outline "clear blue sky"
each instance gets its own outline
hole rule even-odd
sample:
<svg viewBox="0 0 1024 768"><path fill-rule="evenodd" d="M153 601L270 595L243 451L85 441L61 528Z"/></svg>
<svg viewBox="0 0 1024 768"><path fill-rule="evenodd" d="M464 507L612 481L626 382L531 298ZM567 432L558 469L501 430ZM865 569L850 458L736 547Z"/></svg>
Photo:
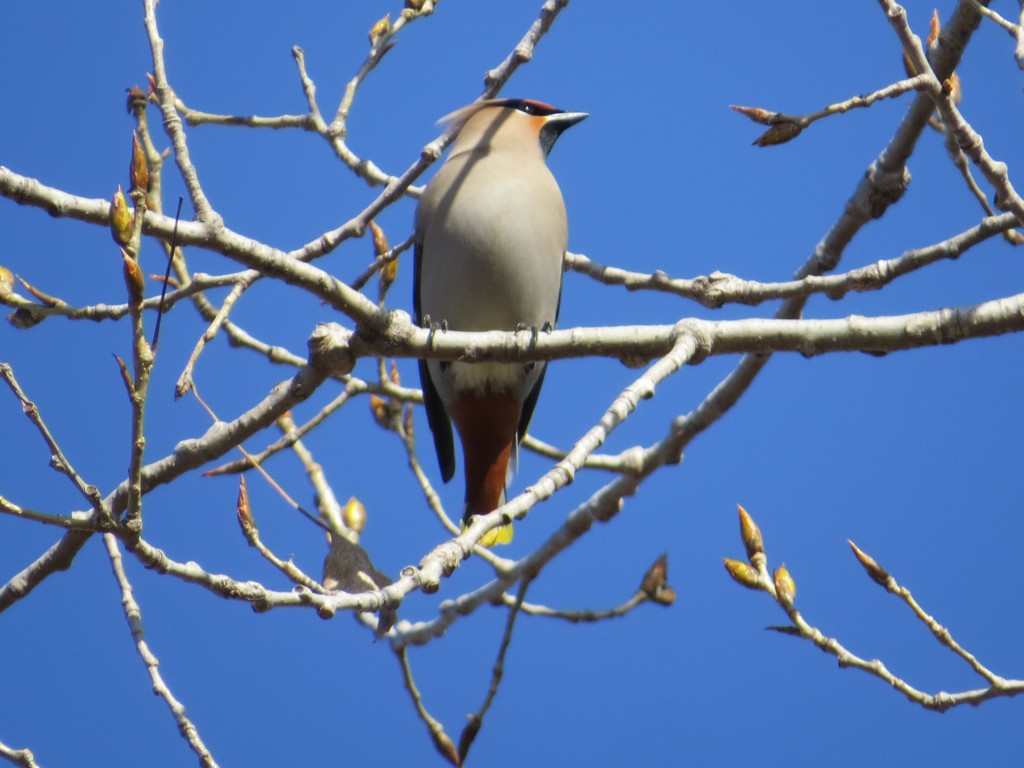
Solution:
<svg viewBox="0 0 1024 768"><path fill-rule="evenodd" d="M785 619L768 599L731 583L720 557L742 557L734 505L744 503L763 528L771 564L787 563L806 619L865 658L882 658L895 674L930 692L978 687L983 683L861 572L844 543L850 537L881 561L981 661L1005 677L1023 677L1021 599L1020 375L1024 340L1016 336L894 355L777 356L735 409L689 447L684 463L652 478L611 524L597 528L545 571L527 598L553 607L601 609L626 600L655 556L668 551L675 606L643 606L625 618L591 627L523 616L506 662L506 679L469 759L476 765L909 765L1009 765L1018 754L1022 701L1006 700L938 715L911 705L877 679L845 669L807 643L762 630ZM910 96L816 124L789 146L751 148L759 128L727 109L735 103L803 113L902 78L898 39L876 3L573 2L504 92L592 114L564 136L550 158L570 210L570 249L607 264L688 277L719 270L758 280L785 280L808 257L898 123ZM277 610L263 616L127 562L160 669L222 766L440 764L403 689L392 653L346 615L324 623L309 612ZM74 563L0 616L0 742L33 748L42 766L194 765L134 650L104 549L95 538ZM126 178L131 129L123 91L151 70L139 3L21 3L0 28L0 164L80 196L106 199ZM399 4L364 0L287 9L278 3L164 1L159 11L170 79L187 105L209 111L272 115L306 108L289 48L301 45L327 115L363 59L369 26ZM502 61L536 16L540 0L495 3L443 0L434 15L411 26L357 96L350 124L350 146L389 172L403 171L436 133L435 120L479 95L483 73ZM293 248L346 220L378 194L349 173L314 134L205 127L189 130L191 152L211 201L234 230L282 248ZM83 476L107 494L126 473L128 408L112 354L130 355L128 324L49 321L27 332L0 325L0 350ZM370 511L364 542L382 569L394 575L444 538L407 470L398 441L373 425L365 401L356 401L307 441L341 499L358 495ZM106 231L0 201L0 264L74 305L124 301L120 258ZM287 589L239 535L234 517L235 480L191 478L145 497L145 537L177 560ZM914 178L902 203L858 234L841 267L860 266L947 238L979 221L980 213L933 131L926 132L909 166ZM807 317L892 314L966 304L1016 293L1024 282L1021 254L997 238L963 257L902 279L881 293L810 301ZM465 715L480 706L505 614L485 607L411 658L428 707L456 739ZM961 65L965 115L1012 173L1022 167L1020 77L1006 32L985 23ZM610 360L557 362L550 371L532 429L544 440L567 446L593 423L635 373ZM5 389L0 395L0 494L26 507L62 514L84 506L68 482L47 467L48 452ZM148 461L207 429L209 419L193 399L172 400L173 384L205 324L183 304L166 317L148 417ZM709 311L679 299L607 288L569 273L561 316L562 327L770 315L774 306ZM245 410L290 373L220 339L196 369L199 391L225 420ZM267 282L248 293L231 317L254 335L301 354L316 322L341 319L312 299ZM676 374L607 444L613 452L661 438L671 418L692 409L737 360L718 358ZM322 536L253 477L250 486L263 540L315 574L324 554ZM514 558L542 540L607 476L582 472L574 486L533 511L503 554ZM53 529L0 516L0 579L8 579L58 538ZM488 577L474 558L433 596L410 595L400 615L415 621ZM356 239L318 263L343 279L358 274L373 256L370 242ZM293 457L280 456L268 465L275 477L308 505L312 496ZM393 243L408 236L414 204L406 199L379 218ZM411 262L405 257L389 303L410 311ZM190 269L216 274L237 269L222 257L192 250ZM329 383L296 414L306 419L338 392ZM924 34L932 5L908 3L911 24ZM517 490L548 466L524 455ZM417 414L424 461L438 482L424 419ZM151 242L141 256L147 274L165 263ZM458 482L442 489L449 510L461 506ZM170 168L165 181L169 202L183 190ZM415 382L415 365L402 361L403 381ZM370 360L355 371L372 378Z"/></svg>

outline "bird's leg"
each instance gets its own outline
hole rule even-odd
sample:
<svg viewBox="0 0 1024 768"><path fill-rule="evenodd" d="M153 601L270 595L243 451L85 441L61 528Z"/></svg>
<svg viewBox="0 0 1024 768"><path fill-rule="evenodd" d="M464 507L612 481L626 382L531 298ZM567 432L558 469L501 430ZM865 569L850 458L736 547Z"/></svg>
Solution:
<svg viewBox="0 0 1024 768"><path fill-rule="evenodd" d="M429 314L423 316L420 326L428 330L427 344L428 348L432 347L435 333L439 330L443 332L447 332L447 320L443 320L438 323L433 322Z"/></svg>

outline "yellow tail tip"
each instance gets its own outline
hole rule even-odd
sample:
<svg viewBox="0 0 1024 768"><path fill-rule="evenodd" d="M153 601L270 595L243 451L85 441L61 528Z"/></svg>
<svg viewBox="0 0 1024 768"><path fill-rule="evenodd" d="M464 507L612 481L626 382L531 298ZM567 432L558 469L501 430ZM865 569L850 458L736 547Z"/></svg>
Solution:
<svg viewBox="0 0 1024 768"><path fill-rule="evenodd" d="M485 547L490 548L498 544L507 544L511 542L513 538L513 528L511 524L506 524L489 531L482 537L478 543ZM465 520L461 527L464 532L468 526Z"/></svg>

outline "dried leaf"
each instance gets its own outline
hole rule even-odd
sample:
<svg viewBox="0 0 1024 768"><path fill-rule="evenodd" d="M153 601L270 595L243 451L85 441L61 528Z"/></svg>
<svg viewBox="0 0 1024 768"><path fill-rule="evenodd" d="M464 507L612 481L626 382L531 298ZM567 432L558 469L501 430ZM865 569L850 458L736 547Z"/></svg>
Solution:
<svg viewBox="0 0 1024 768"><path fill-rule="evenodd" d="M763 147L779 145L790 141L798 136L804 130L798 124L790 121L783 121L773 125L764 133L753 142L753 145Z"/></svg>
<svg viewBox="0 0 1024 768"><path fill-rule="evenodd" d="M131 113L136 110L145 109L147 102L147 96L138 85L134 85L127 90L127 111Z"/></svg>
<svg viewBox="0 0 1024 768"><path fill-rule="evenodd" d="M333 534L329 536L330 550L324 562L322 585L329 590L346 592L356 594L372 590L381 589L393 583L387 575L375 569L366 550L361 546L340 535ZM380 610L376 635L379 640L397 621L397 609L385 607Z"/></svg>
<svg viewBox="0 0 1024 768"><path fill-rule="evenodd" d="M26 308L20 308L6 317L8 321L14 328L21 330L30 329L42 321L46 317L43 315L38 315Z"/></svg>
<svg viewBox="0 0 1024 768"><path fill-rule="evenodd" d="M667 584L667 553L662 553L649 568L642 579L640 590L653 602L667 606L674 603L676 595L674 590Z"/></svg>

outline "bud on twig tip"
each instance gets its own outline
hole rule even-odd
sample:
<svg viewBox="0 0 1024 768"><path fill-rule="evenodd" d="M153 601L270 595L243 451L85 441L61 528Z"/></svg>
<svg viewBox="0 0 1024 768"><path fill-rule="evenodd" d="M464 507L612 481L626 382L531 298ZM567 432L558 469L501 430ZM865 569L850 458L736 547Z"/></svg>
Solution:
<svg viewBox="0 0 1024 768"><path fill-rule="evenodd" d="M252 516L245 478L242 476L240 480L236 506L236 511L237 519L244 535L249 539L256 529L256 525Z"/></svg>
<svg viewBox="0 0 1024 768"><path fill-rule="evenodd" d="M764 555L763 539L760 529L749 514L742 505L737 504L737 508L739 516L741 538L743 542L747 553L748 559L753 565L756 555Z"/></svg>
<svg viewBox="0 0 1024 768"><path fill-rule="evenodd" d="M856 546L850 539L848 543L855 556L868 574L875 582L886 588L891 578L890 574L869 555Z"/></svg>
<svg viewBox="0 0 1024 768"><path fill-rule="evenodd" d="M644 593L649 600L658 604L667 606L674 603L676 595L674 589L667 584L667 553L662 553L645 573L640 586L640 591Z"/></svg>
<svg viewBox="0 0 1024 768"><path fill-rule="evenodd" d="M765 125L773 125L778 116L778 113L760 108L731 105L729 108L747 117L757 123Z"/></svg>

